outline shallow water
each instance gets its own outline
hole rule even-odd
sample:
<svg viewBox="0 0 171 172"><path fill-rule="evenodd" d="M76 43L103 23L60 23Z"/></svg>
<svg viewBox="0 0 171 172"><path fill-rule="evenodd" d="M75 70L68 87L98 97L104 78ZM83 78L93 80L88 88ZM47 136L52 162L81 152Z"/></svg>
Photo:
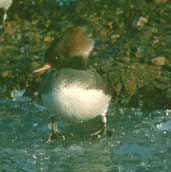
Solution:
<svg viewBox="0 0 171 172"><path fill-rule="evenodd" d="M165 110L143 111L140 109L133 109L115 108L111 106L108 117L108 127L110 133L99 138L90 137L89 134L98 127L98 119L87 122L88 123L74 124L68 123L64 121L59 121L60 128L66 135L66 141L62 142L57 138L53 140L50 144L46 143L48 131L47 122L48 124L49 117L44 107L30 101L0 100L0 136L1 140L0 145L0 171L5 172L36 172L40 171L45 172L67 171L80 172L142 172L169 172L171 168L171 110Z"/></svg>

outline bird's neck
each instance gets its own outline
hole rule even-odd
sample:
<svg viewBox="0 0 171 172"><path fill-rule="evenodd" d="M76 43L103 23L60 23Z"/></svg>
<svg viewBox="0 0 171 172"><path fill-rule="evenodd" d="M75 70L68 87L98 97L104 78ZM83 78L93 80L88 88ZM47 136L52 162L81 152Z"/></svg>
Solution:
<svg viewBox="0 0 171 172"><path fill-rule="evenodd" d="M84 70L87 68L87 59L79 57L71 57L73 58L69 57L68 60L66 57L65 61L64 61L57 67L60 68L71 68L75 69Z"/></svg>

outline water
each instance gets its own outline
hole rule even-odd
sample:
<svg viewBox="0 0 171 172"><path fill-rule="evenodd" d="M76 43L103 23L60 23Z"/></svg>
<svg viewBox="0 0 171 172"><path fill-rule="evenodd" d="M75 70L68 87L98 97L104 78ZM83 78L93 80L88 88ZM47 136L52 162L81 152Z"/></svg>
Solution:
<svg viewBox="0 0 171 172"><path fill-rule="evenodd" d="M56 138L49 144L46 143L48 132L49 131L47 125L49 117L44 107L33 102L28 99L24 99L24 101L18 100L1 100L0 103L0 156L0 172L55 172L60 171L83 172L169 172L171 168L171 110L164 110L144 111L140 109L133 109L115 108L111 106L108 117L108 129L110 130L110 134L98 138L90 137L89 134L92 130L98 127L98 119L82 124L73 124L63 121L59 121L59 125L61 129L66 135L66 141L62 142Z"/></svg>

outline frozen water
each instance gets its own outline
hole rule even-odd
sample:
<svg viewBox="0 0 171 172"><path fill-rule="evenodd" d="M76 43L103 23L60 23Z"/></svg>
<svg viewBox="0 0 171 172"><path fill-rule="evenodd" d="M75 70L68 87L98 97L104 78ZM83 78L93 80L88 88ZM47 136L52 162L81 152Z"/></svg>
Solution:
<svg viewBox="0 0 171 172"><path fill-rule="evenodd" d="M64 121L59 121L60 128L66 136L66 141L62 142L57 138L53 140L51 144L46 143L47 137L49 130L47 125L50 117L48 115L45 108L38 104L27 101L0 100L0 136L1 140L0 145L0 171L5 172L35 172L39 171L46 172L64 172L68 171L79 172L145 172L169 172L171 169L171 135L170 131L171 119L171 114L169 110L144 111L140 109L127 109L121 108L117 109L113 107L109 110L108 119L108 129L112 135L105 135L99 138L91 137L88 135L99 127L99 120L98 118L85 123L78 123L74 124Z"/></svg>

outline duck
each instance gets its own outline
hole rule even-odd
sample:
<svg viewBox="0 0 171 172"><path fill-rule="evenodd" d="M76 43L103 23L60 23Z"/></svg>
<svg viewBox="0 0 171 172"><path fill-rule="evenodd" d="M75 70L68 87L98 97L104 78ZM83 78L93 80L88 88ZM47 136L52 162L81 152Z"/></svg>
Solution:
<svg viewBox="0 0 171 172"><path fill-rule="evenodd" d="M97 131L89 135L98 136L106 131L106 127L107 119L106 117L111 98L111 96L108 85L96 71L89 68L87 64L88 59L90 54L94 48L95 42L85 26L76 26L68 29L60 39L56 39L51 43L46 52L44 65L34 70L34 73L44 72L44 71L48 70L46 75L41 84L41 98L44 104L48 111L51 115L49 126L50 130L48 138L48 142L51 142L52 136L57 134L63 140L65 140L65 137L59 129L56 121L60 118L65 119L71 121L87 121L96 117L100 115L101 121L101 127L97 129Z"/></svg>
<svg viewBox="0 0 171 172"><path fill-rule="evenodd" d="M12 4L13 0L0 0L0 10L2 8L4 11L3 19L3 23L4 25L7 18L7 12L10 7Z"/></svg>

